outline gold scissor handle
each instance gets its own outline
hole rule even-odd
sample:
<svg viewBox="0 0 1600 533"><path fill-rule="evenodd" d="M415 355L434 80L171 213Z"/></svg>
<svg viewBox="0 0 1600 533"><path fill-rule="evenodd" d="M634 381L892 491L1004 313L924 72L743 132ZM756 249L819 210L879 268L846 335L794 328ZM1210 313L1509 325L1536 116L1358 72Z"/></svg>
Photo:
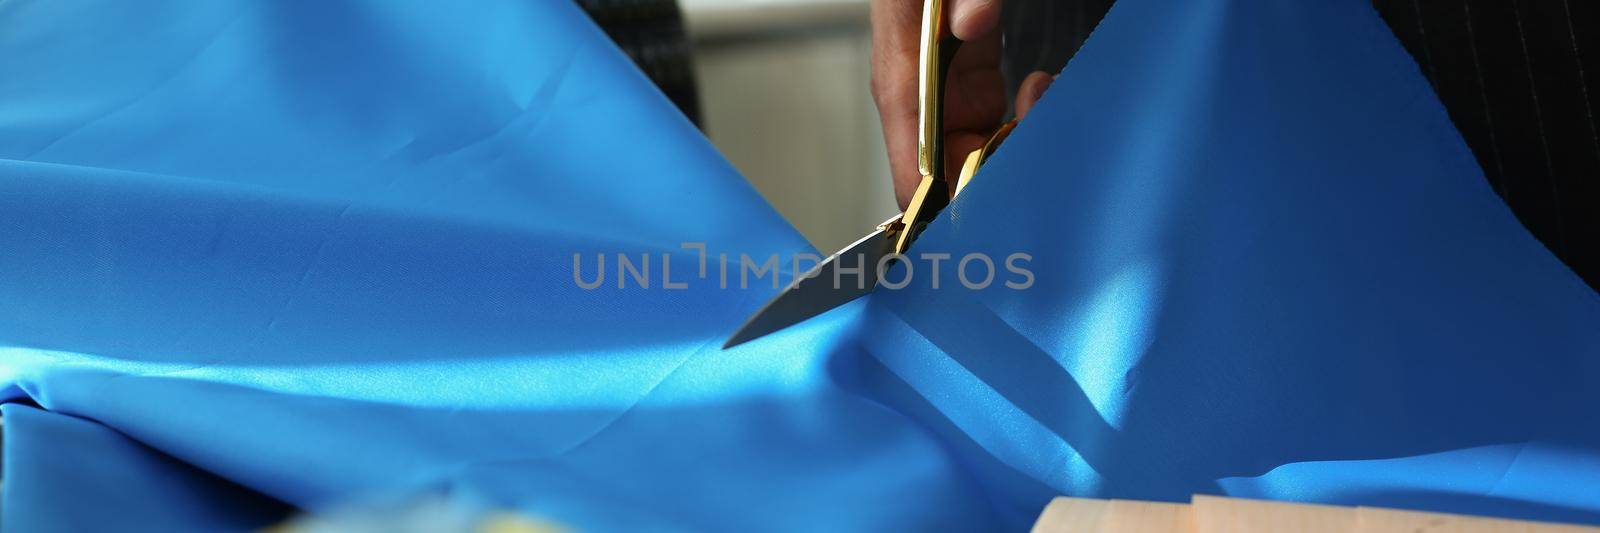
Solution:
<svg viewBox="0 0 1600 533"><path fill-rule="evenodd" d="M894 232L892 253L903 254L923 228L969 182L979 167L1011 131L1015 121L1003 125L989 140L984 147L969 154L953 190L945 177L945 156L943 148L943 93L950 66L961 44L950 32L943 0L924 0L919 57L919 82L918 165L921 180L905 211L897 220L885 224L886 230Z"/></svg>
<svg viewBox="0 0 1600 533"><path fill-rule="evenodd" d="M950 195L952 199L959 194L970 182L977 171L988 159L998 147L1009 135L1017 124L1017 120L1013 119L1002 125L987 141L983 147L968 154L960 171L954 192Z"/></svg>
<svg viewBox="0 0 1600 533"><path fill-rule="evenodd" d="M950 65L961 42L952 37L947 26L943 0L925 0L919 50L918 95L919 120L918 125L918 159L919 171L923 177L940 177L944 163L942 148L942 136L943 92Z"/></svg>
<svg viewBox="0 0 1600 533"><path fill-rule="evenodd" d="M923 13L919 54L919 78L918 166L921 180L896 230L893 253L905 253L923 224L946 205L950 198L948 186L944 178L944 153L942 147L943 126L942 122L943 104L942 94L950 65L961 42L951 37L947 24L943 0L925 0Z"/></svg>

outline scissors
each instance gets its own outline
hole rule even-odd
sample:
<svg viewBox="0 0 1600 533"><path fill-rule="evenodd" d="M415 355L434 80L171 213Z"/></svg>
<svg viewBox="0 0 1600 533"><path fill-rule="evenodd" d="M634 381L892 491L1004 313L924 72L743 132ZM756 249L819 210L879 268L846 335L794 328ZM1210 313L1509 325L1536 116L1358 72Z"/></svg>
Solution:
<svg viewBox="0 0 1600 533"><path fill-rule="evenodd" d="M952 188L947 178L942 140L943 91L950 67L961 42L950 33L943 0L925 0L921 27L918 80L919 85L918 164L921 180L906 210L880 224L877 229L819 263L793 282L747 320L723 345L726 349L791 326L868 294L878 287L880 262L887 256L904 254L927 225L971 180L979 168L1016 126L1015 119L1002 125L981 148L967 155ZM846 259L856 266L845 266Z"/></svg>

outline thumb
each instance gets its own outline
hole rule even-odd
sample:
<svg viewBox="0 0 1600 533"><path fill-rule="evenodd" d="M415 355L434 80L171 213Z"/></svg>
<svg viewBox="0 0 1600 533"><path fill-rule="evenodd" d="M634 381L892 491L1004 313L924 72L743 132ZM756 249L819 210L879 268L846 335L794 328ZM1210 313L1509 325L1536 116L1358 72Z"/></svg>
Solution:
<svg viewBox="0 0 1600 533"><path fill-rule="evenodd" d="M1001 13L1001 0L954 0L950 14L950 29L957 38L963 41L972 41L986 36L996 28Z"/></svg>

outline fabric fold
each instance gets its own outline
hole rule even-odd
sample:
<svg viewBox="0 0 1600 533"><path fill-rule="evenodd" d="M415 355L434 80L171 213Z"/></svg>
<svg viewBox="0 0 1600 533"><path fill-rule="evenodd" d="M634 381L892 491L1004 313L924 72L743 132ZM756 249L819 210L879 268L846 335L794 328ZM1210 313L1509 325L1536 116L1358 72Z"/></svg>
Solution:
<svg viewBox="0 0 1600 533"><path fill-rule="evenodd" d="M942 269L730 351L716 347L795 270L793 256L813 252L571 3L493 1L454 5L355 0L343 2L0 3L0 236L0 401L7 402L5 526L22 530L105 529L143 518L179 529L251 529L292 507L315 513L376 497L435 494L589 529L769 530L1024 529L1054 495L1184 501L1196 493L1594 522L1600 503L1573 495L1599 481L1600 298L1536 242L1493 195L1437 100L1368 4L1352 0L1121 0L1016 133L911 251L949 254ZM69 501L81 488L139 484L140 492ZM49 458L57 442L93 470ZM985 265L999 278L977 290L966 287ZM1025 287L1008 286L1014 265L1031 272Z"/></svg>

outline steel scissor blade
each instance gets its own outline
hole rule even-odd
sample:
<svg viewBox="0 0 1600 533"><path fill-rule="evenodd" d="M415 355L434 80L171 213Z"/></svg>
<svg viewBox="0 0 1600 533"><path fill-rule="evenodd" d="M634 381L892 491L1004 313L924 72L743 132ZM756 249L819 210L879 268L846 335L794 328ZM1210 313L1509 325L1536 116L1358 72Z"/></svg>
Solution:
<svg viewBox="0 0 1600 533"><path fill-rule="evenodd" d="M747 320L724 344L725 349L747 342L803 321L849 302L872 291L878 285L877 266L891 242L884 229L878 229L823 261L781 292Z"/></svg>

